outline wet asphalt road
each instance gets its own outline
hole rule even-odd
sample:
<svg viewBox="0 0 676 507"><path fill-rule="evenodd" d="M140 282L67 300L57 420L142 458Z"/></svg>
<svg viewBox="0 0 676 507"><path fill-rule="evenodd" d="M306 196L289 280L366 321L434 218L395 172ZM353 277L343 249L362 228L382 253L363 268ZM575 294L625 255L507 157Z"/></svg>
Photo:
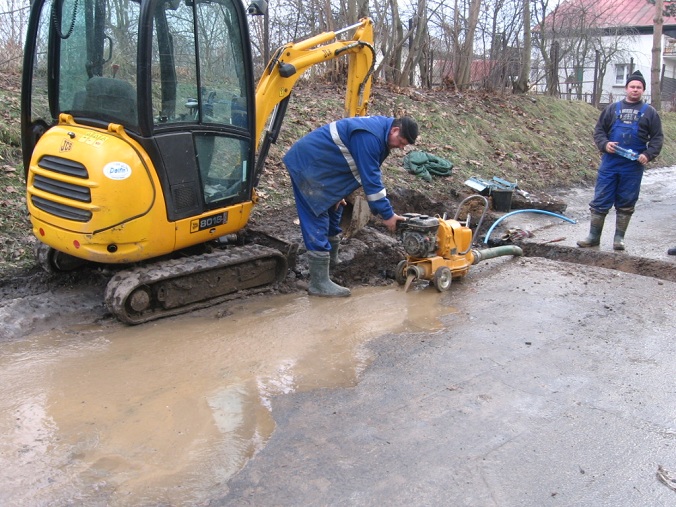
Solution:
<svg viewBox="0 0 676 507"><path fill-rule="evenodd" d="M443 318L445 329L434 333L387 334L367 344L375 358L354 388L313 390L275 397L271 406L276 428L268 444L229 482L224 496L210 503L216 505L297 506L301 505L530 506L676 506L676 493L657 478L658 467L676 473L676 283L662 279L541 258L494 259L473 267L469 275L439 297L456 310ZM676 259L666 256L666 249L676 244L676 173L669 169L647 173L641 200L627 234L628 256L643 256L674 264ZM581 221L576 225L521 215L507 224L537 230L536 241L565 237L559 244L570 246L587 234L586 203L590 196L574 195L566 214ZM600 250L608 250L612 227L608 227Z"/></svg>

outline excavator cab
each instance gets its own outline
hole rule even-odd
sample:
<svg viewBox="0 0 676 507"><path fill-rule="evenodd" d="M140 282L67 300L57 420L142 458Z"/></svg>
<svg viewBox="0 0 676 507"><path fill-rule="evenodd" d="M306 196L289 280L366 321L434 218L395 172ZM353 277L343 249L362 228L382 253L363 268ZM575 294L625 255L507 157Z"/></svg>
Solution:
<svg viewBox="0 0 676 507"><path fill-rule="evenodd" d="M246 12L239 0L147 0L119 2L111 0L38 0L32 4L25 54L22 106L23 153L28 187L28 204L37 237L60 252L96 261L131 262L156 256L239 230L247 220L245 203L252 201L252 173L255 151L255 95ZM233 227L225 225L237 214Z"/></svg>

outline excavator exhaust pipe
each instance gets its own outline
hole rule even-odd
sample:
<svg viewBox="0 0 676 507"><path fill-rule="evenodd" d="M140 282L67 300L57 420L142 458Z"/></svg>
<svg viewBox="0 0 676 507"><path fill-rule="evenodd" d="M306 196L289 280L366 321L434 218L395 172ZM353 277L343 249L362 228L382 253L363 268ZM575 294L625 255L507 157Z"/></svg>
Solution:
<svg viewBox="0 0 676 507"><path fill-rule="evenodd" d="M502 246L479 250L473 250L472 252L474 259L473 264L477 264L482 261L502 256L523 256L523 250L519 246L513 245L504 245Z"/></svg>

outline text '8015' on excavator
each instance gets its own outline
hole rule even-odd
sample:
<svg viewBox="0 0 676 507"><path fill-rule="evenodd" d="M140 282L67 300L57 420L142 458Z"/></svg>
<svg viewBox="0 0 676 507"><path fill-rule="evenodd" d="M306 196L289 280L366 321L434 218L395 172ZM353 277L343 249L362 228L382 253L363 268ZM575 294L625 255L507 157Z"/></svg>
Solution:
<svg viewBox="0 0 676 507"><path fill-rule="evenodd" d="M108 282L105 298L109 310L125 323L135 324L215 304L244 289L262 288L284 278L298 246L269 238L254 243L243 233L257 199L256 190L269 146L276 140L293 86L304 71L312 65L345 55L349 58L345 116L366 115L374 60L372 21L367 18L338 32L328 32L278 48L255 88L246 8L237 0L133 0L122 4L108 0L37 0L32 3L26 43L22 92L22 144L27 185L27 202L41 264L49 270L72 269L84 262L127 265ZM262 14L267 6L259 0L249 8L249 13ZM223 245L217 238L236 237L232 245ZM352 37L341 41L339 34L352 31Z"/></svg>

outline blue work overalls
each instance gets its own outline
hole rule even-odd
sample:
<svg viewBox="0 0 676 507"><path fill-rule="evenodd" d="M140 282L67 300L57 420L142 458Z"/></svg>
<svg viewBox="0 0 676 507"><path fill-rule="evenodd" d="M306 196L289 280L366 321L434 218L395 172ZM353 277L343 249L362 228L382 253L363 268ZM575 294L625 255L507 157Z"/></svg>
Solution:
<svg viewBox="0 0 676 507"><path fill-rule="evenodd" d="M297 141L283 158L291 178L302 234L306 248L310 251L331 251L329 238L342 232L340 224L344 207L335 205L361 186L364 190L371 211L386 220L394 214L382 183L380 166L389 153L388 138L394 119L388 117L375 116L345 118L319 128ZM373 134L366 136L358 134Z"/></svg>
<svg viewBox="0 0 676 507"><path fill-rule="evenodd" d="M636 160L631 160L616 154L604 153L598 172L594 198L589 204L591 209L605 215L614 205L616 209L632 214L639 195L643 172L643 165ZM621 147L630 149L641 155L646 149L647 143L641 140L638 135L638 124L649 105L645 102L638 111L622 109L622 102L617 102L615 120L610 130L609 141L618 142Z"/></svg>

